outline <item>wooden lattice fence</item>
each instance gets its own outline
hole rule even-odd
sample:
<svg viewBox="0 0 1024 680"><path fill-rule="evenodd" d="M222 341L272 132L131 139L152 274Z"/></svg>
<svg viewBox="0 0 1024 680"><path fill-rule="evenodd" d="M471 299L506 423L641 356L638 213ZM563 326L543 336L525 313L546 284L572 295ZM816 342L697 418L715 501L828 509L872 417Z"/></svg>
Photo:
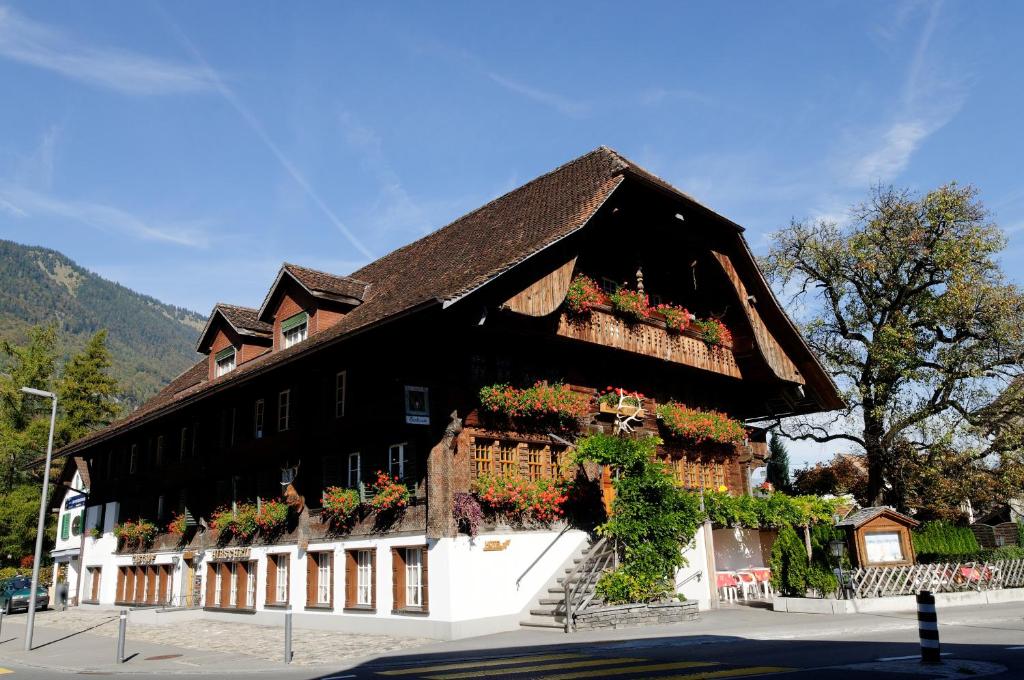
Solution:
<svg viewBox="0 0 1024 680"><path fill-rule="evenodd" d="M1024 559L983 563L976 562L928 564L888 567L873 567L857 569L851 573L849 583L855 598L862 598L910 595L923 590L934 592L949 592L978 591L1014 587L1024 587Z"/></svg>

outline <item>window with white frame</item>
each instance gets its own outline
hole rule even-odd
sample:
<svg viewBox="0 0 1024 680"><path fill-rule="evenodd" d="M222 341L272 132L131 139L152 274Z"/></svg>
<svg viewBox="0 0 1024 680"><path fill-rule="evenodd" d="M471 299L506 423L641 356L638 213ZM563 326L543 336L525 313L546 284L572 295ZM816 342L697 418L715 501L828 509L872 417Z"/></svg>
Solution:
<svg viewBox="0 0 1024 680"><path fill-rule="evenodd" d="M279 603L283 603L288 601L288 565L289 561L286 556L277 556L275 560L276 565L275 584L275 601Z"/></svg>
<svg viewBox="0 0 1024 680"><path fill-rule="evenodd" d="M368 550L361 550L356 552L357 564L357 575L356 604L360 606L373 606L372 597L373 583L372 585L373 571L371 552Z"/></svg>
<svg viewBox="0 0 1024 680"><path fill-rule="evenodd" d="M361 454L358 452L349 453L348 460L348 465L347 486L350 488L357 488L361 479Z"/></svg>
<svg viewBox="0 0 1024 680"><path fill-rule="evenodd" d="M347 382L347 371L342 371L336 374L335 385L335 418L345 417Z"/></svg>
<svg viewBox="0 0 1024 680"><path fill-rule="evenodd" d="M281 323L282 341L283 348L289 348L306 339L308 335L308 315L305 311L300 313L286 319Z"/></svg>
<svg viewBox="0 0 1024 680"><path fill-rule="evenodd" d="M256 602L257 562L249 562L247 566L246 597L245 606L248 608L255 608Z"/></svg>
<svg viewBox="0 0 1024 680"><path fill-rule="evenodd" d="M234 347L228 347L218 352L215 356L215 376L220 377L232 371L236 368L236 351Z"/></svg>
<svg viewBox="0 0 1024 680"><path fill-rule="evenodd" d="M393 478L396 476L401 480L405 480L406 460L406 443L402 443L389 446L389 472Z"/></svg>
<svg viewBox="0 0 1024 680"><path fill-rule="evenodd" d="M213 568L215 574L214 589L214 602L206 604L211 607L219 606L221 599L222 585L222 570L220 569L220 565L214 563Z"/></svg>
<svg viewBox="0 0 1024 680"><path fill-rule="evenodd" d="M265 406L265 402L262 398L255 401L254 410L254 436L257 440L263 437L264 428Z"/></svg>
<svg viewBox="0 0 1024 680"><path fill-rule="evenodd" d="M229 606L233 607L237 606L238 586L238 563L232 561L229 565L230 582L229 599Z"/></svg>
<svg viewBox="0 0 1024 680"><path fill-rule="evenodd" d="M168 603L172 603L173 591L173 571L169 571L166 573L165 584L164 602Z"/></svg>
<svg viewBox="0 0 1024 680"><path fill-rule="evenodd" d="M278 400L278 432L288 431L290 422L290 390L284 390L279 393Z"/></svg>
<svg viewBox="0 0 1024 680"><path fill-rule="evenodd" d="M329 605L331 601L331 553L327 552L317 554L317 598L316 603L319 605Z"/></svg>
<svg viewBox="0 0 1024 680"><path fill-rule="evenodd" d="M423 607L423 582L422 547L405 548L405 582L406 586L405 603L406 607Z"/></svg>

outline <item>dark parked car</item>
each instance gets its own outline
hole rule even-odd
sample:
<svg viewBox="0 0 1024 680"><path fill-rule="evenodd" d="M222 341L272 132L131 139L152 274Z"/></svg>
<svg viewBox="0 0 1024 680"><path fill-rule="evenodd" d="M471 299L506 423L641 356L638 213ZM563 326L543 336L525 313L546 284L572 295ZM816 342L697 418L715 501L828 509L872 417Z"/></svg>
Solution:
<svg viewBox="0 0 1024 680"><path fill-rule="evenodd" d="M0 610L7 614L17 611L28 611L31 588L31 579L26 576L18 576L0 582ZM37 587L36 606L37 610L45 610L49 604L49 596L46 589L41 585Z"/></svg>

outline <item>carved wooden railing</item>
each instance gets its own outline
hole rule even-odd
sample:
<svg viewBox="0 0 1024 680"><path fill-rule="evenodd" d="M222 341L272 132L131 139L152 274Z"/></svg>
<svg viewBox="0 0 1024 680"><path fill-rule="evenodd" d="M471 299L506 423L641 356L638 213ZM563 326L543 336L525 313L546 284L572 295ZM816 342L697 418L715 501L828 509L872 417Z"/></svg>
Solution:
<svg viewBox="0 0 1024 680"><path fill-rule="evenodd" d="M595 308L586 318L571 317L563 313L560 318L557 334L564 337L632 352L737 378L743 377L731 348L710 345L689 332L676 333L668 331L664 322L653 319L634 322L629 322L601 308Z"/></svg>
<svg viewBox="0 0 1024 680"><path fill-rule="evenodd" d="M574 628L574 614L585 609L594 597L596 584L603 573L618 566L618 557L617 542L604 537L597 542L586 556L565 578L563 582L564 596L565 632L569 634Z"/></svg>
<svg viewBox="0 0 1024 680"><path fill-rule="evenodd" d="M850 573L849 583L854 597L861 598L911 595L923 590L942 592L978 591L1014 587L1024 587L1024 559L978 562L927 564L887 567L872 567L857 569Z"/></svg>

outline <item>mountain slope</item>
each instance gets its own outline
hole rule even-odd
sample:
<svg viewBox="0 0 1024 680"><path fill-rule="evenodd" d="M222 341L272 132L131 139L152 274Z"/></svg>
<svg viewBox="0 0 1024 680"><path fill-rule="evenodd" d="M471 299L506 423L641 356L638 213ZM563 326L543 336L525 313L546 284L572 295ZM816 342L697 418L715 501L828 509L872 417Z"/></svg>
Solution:
<svg viewBox="0 0 1024 680"><path fill-rule="evenodd" d="M56 251L0 240L0 337L18 342L24 341L28 328L33 325L56 323L60 334L61 348L68 353L80 350L91 335L101 329L108 329L114 372L130 409L134 408L198 359L193 346L206 319L188 310L163 303L97 276Z"/></svg>

